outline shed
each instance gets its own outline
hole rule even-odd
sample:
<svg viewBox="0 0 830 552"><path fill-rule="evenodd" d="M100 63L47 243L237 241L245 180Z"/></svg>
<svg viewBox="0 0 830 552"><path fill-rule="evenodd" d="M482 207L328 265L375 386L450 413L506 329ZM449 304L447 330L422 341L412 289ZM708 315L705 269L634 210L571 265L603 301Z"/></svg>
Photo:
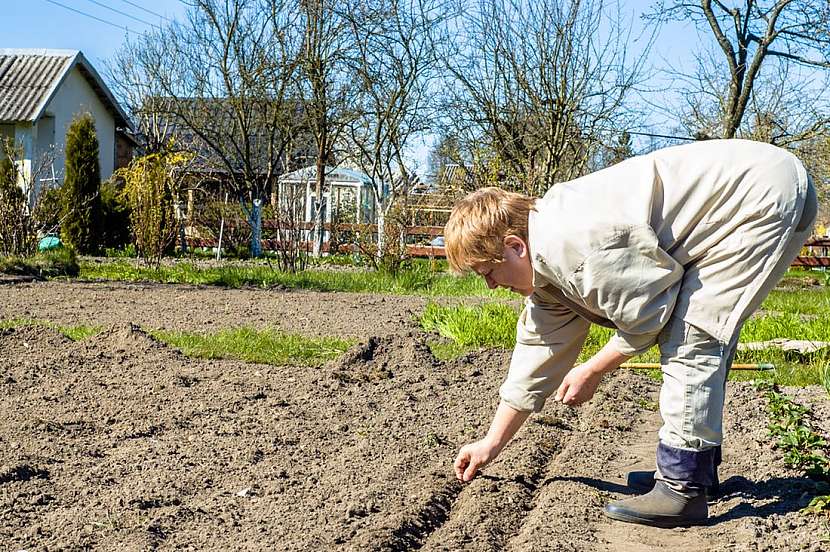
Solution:
<svg viewBox="0 0 830 552"><path fill-rule="evenodd" d="M326 213L326 223L332 222L332 213L339 210L341 216L348 222L372 224L376 222L377 203L370 178L364 173L351 169L326 167L326 190L323 195L329 208ZM312 208L314 204L317 173L316 166L312 165L283 175L279 178L278 193L279 200L283 206L293 204L295 214L305 222L313 222Z"/></svg>

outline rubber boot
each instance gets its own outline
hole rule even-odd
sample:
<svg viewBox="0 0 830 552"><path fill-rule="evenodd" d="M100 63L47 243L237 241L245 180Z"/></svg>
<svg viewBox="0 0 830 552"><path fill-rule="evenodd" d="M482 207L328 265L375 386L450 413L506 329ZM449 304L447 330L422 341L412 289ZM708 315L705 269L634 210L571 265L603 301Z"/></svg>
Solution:
<svg viewBox="0 0 830 552"><path fill-rule="evenodd" d="M605 513L608 517L620 521L664 528L669 528L693 525L703 523L708 517L708 508L705 493L700 489L685 488L682 492L672 489L666 481L656 480L653 489L646 494L610 503L605 508Z"/></svg>
<svg viewBox="0 0 830 552"><path fill-rule="evenodd" d="M632 489L641 493L646 493L654 489L656 471L633 471L628 474L627 484ZM706 494L709 499L715 498L719 498L721 495L718 476L718 467L722 461L722 450L720 445L714 448L714 466L713 483L705 488Z"/></svg>
<svg viewBox="0 0 830 552"><path fill-rule="evenodd" d="M634 471L628 473L627 486L640 493L645 493L654 488L656 471ZM719 484L718 476L716 471L714 477L713 485L705 487L705 491L707 498L711 499L718 498L722 496Z"/></svg>

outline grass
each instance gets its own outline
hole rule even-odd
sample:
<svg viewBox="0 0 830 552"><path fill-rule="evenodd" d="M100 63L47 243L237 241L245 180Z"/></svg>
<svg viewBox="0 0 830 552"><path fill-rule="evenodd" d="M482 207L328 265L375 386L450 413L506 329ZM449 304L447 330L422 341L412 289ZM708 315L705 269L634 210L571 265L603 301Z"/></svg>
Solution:
<svg viewBox="0 0 830 552"><path fill-rule="evenodd" d="M394 274L378 271L356 271L311 269L296 273L280 272L265 264L229 265L218 267L201 267L189 262L181 262L171 266L163 266L157 269L137 265L127 261L118 260L105 263L81 262L80 276L83 280L148 281L197 285L211 285L235 288L246 286L265 288L277 286L293 289L306 289L314 291L380 293L435 296L480 296L494 298L516 298L514 294L504 290L489 290L482 279L473 275L457 277L440 270L435 270L426 263L415 263L412 268Z"/></svg>
<svg viewBox="0 0 830 552"><path fill-rule="evenodd" d="M74 326L63 326L46 321L29 319L11 319L9 320L0 320L0 329L15 328L29 326L48 328L56 331L73 341L80 341L100 332L101 328L97 326L80 325Z"/></svg>
<svg viewBox="0 0 830 552"><path fill-rule="evenodd" d="M437 332L443 339L431 341L433 352L437 357L446 359L459 356L479 347L499 347L510 350L515 344L515 325L519 315L510 305L489 303L471 307L464 306L444 307L431 303L426 308L420 320L423 329ZM782 338L830 342L830 291L823 289L817 291L811 290L775 291L762 306L763 314L747 321L741 333L741 342L760 341ZM761 351L739 351L736 356L736 363L773 363L777 368L773 371L734 370L730 374L731 380L768 379L780 385L822 385L830 392L830 351L824 350L808 355L795 355L774 349L768 349ZM593 325L578 361L584 361L598 351L613 334L613 330ZM659 350L655 346L636 359L641 362L659 362ZM649 370L651 377L660 378L660 370Z"/></svg>
<svg viewBox="0 0 830 552"><path fill-rule="evenodd" d="M331 337L315 338L285 333L272 329L259 330L247 327L242 327L210 334L157 330L150 333L157 339L181 350L186 356L214 359L233 359L256 363L276 365L299 364L307 366L318 366L329 360L339 358L355 341ZM27 319L0 320L0 329L30 326L49 328L59 332L73 341L80 341L101 332L101 327L84 325L70 326L62 326L46 321Z"/></svg>
<svg viewBox="0 0 830 552"><path fill-rule="evenodd" d="M40 252L30 257L22 257L12 256L0 257L0 273L15 275L30 276L41 278L64 276L77 276L80 270L76 255L72 249L61 248Z"/></svg>
<svg viewBox="0 0 830 552"><path fill-rule="evenodd" d="M307 366L316 366L342 355L354 342L350 340L330 337L314 338L280 332L273 329L260 330L247 327L242 327L210 334L158 330L151 332L153 336L160 340L180 349L186 355L200 358L217 359L233 359L256 363L276 365L294 364L298 363Z"/></svg>

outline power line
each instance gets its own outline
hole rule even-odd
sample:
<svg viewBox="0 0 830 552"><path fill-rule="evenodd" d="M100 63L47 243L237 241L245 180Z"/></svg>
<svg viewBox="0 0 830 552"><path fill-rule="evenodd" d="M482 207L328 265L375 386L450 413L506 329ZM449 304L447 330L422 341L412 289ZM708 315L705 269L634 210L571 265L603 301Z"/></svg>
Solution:
<svg viewBox="0 0 830 552"><path fill-rule="evenodd" d="M144 7L129 0L120 0L125 3L141 10L145 12L158 17L172 23L174 21L167 17L157 12L148 9Z"/></svg>
<svg viewBox="0 0 830 552"><path fill-rule="evenodd" d="M112 22L98 17L82 11L60 3L54 0L45 0L45 1L63 8L81 15L125 31L128 33L139 34L135 31L133 31L126 26L122 26L118 24Z"/></svg>
<svg viewBox="0 0 830 552"><path fill-rule="evenodd" d="M90 2L100 7L104 8L113 12L129 18L135 21L154 27L158 28L158 26L152 23L119 10L106 5L96 0L87 0Z"/></svg>
<svg viewBox="0 0 830 552"><path fill-rule="evenodd" d="M629 131L625 131L629 133L627 134L642 136L657 138L672 139L684 141L689 141L691 142L699 140L692 137L685 137L668 135L649 133L643 132Z"/></svg>

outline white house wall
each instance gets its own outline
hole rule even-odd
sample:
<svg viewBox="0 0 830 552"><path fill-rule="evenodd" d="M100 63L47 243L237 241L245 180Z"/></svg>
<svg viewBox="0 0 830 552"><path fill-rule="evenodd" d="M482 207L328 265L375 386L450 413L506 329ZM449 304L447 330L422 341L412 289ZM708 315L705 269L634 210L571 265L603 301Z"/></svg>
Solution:
<svg viewBox="0 0 830 552"><path fill-rule="evenodd" d="M65 163L65 141L67 129L76 116L85 112L91 113L94 118L99 147L99 161L102 181L107 179L113 174L115 153L115 122L112 116L78 68L73 67L46 108L45 114L54 117L55 150L55 172L59 182L63 182Z"/></svg>

